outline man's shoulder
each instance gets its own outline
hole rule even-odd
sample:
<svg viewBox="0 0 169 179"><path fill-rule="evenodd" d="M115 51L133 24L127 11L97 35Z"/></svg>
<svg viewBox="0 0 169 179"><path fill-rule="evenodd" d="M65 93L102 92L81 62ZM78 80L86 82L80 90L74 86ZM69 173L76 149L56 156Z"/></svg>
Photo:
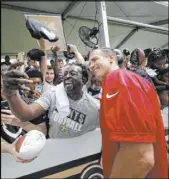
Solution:
<svg viewBox="0 0 169 179"><path fill-rule="evenodd" d="M124 69L118 69L116 70L111 72L109 76L110 78L116 76L116 77L119 76L119 77L122 76L131 76L133 73L135 76L135 73L131 71Z"/></svg>
<svg viewBox="0 0 169 179"><path fill-rule="evenodd" d="M114 71L113 71L109 74L108 74L103 83L104 84L104 88L109 89L113 88L111 87L116 88L118 88L120 84L121 85L124 84L125 86L127 82L128 84L129 78L132 74L127 70L122 69L118 69Z"/></svg>
<svg viewBox="0 0 169 179"><path fill-rule="evenodd" d="M96 99L92 96L86 92L84 92L83 96L84 94L83 98L85 102L86 101L88 105L93 106L94 108L97 107L95 108L100 108L100 104L99 100Z"/></svg>
<svg viewBox="0 0 169 179"><path fill-rule="evenodd" d="M93 101L97 100L87 92L85 91L83 94L85 98L86 98L92 101Z"/></svg>
<svg viewBox="0 0 169 179"><path fill-rule="evenodd" d="M138 74L132 71L127 70L123 69L120 69L116 70L111 73L110 74L107 79L108 83L120 84L123 85L128 86L132 86L138 84L144 83L145 85L149 85L150 83L149 81Z"/></svg>

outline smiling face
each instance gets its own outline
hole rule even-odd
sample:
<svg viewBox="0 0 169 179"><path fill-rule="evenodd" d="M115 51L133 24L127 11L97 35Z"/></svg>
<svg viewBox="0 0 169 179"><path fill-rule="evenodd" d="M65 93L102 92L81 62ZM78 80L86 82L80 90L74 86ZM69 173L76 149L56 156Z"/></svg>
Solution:
<svg viewBox="0 0 169 179"><path fill-rule="evenodd" d="M58 64L58 68L62 69L64 67L64 63L62 59L59 59L57 63L58 63L57 66Z"/></svg>
<svg viewBox="0 0 169 179"><path fill-rule="evenodd" d="M69 65L71 66L67 66L64 70L64 79L63 81L65 89L68 94L72 94L77 92L77 93L81 91L83 85L82 78L82 70L79 66L75 65Z"/></svg>
<svg viewBox="0 0 169 179"><path fill-rule="evenodd" d="M105 78L103 77L112 71L112 65L116 63L115 60L115 55L111 54L107 54L107 56L105 53L98 49L97 49L93 51L92 51L89 56L89 67L92 73L95 77L95 78L99 80L103 78ZM116 65L117 67L117 64Z"/></svg>
<svg viewBox="0 0 169 179"><path fill-rule="evenodd" d="M45 77L45 81L49 83L53 83L54 77L54 69L47 69Z"/></svg>
<svg viewBox="0 0 169 179"><path fill-rule="evenodd" d="M31 77L33 78L28 78L34 82L30 84L25 85L30 88L31 91L34 91L36 87L36 85L38 85L42 84L42 79L38 77Z"/></svg>

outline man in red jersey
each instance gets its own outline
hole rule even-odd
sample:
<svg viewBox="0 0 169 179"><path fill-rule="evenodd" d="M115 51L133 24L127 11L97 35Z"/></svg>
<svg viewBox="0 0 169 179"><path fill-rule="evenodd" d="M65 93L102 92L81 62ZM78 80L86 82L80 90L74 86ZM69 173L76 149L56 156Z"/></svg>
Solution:
<svg viewBox="0 0 169 179"><path fill-rule="evenodd" d="M119 69L115 53L111 49L105 48L98 48L100 49L95 49L89 53L89 67L97 79L103 79L102 90L102 94L100 116L100 121L102 136L102 142L103 172L105 178L168 178L167 155L164 133L164 127L160 111L160 107L156 92L152 84L151 84L145 79L132 72L123 69Z"/></svg>

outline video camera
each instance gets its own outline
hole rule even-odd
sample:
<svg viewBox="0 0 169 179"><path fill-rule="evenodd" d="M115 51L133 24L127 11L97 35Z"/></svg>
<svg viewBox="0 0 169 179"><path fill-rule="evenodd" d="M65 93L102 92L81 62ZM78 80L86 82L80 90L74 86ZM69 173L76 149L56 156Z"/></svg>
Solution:
<svg viewBox="0 0 169 179"><path fill-rule="evenodd" d="M65 58L69 59L73 59L75 56L76 55L72 52L70 52L70 46L71 45L67 44L67 51L63 51L63 53L65 57Z"/></svg>

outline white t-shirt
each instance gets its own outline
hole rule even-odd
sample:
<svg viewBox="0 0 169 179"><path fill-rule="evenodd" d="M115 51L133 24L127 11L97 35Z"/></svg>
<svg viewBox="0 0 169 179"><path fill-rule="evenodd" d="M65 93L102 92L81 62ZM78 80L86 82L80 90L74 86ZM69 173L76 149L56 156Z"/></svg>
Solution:
<svg viewBox="0 0 169 179"><path fill-rule="evenodd" d="M50 84L46 82L44 82L42 92L43 93L51 89L53 85Z"/></svg>
<svg viewBox="0 0 169 179"><path fill-rule="evenodd" d="M99 114L100 106L99 101L95 99L91 96L88 94L84 92L82 97L79 101L74 101L68 98L69 100L70 110L70 114L65 118L61 117L58 112L57 110L56 103L56 95L60 95L53 90L48 90L47 92L43 93L41 97L37 100L34 102L40 104L44 109L49 111L48 118L49 116L49 126L50 124L49 130L49 134L50 138L67 138L76 137L85 133L92 130L96 129L96 127L99 127Z"/></svg>

